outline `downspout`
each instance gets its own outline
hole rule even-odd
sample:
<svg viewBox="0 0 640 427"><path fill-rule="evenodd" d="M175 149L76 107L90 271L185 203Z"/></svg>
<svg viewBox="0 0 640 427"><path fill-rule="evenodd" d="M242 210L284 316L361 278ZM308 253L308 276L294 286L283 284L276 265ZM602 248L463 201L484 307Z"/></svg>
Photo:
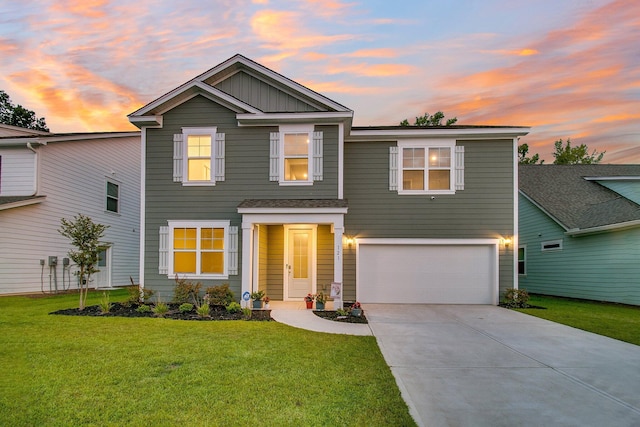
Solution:
<svg viewBox="0 0 640 427"><path fill-rule="evenodd" d="M37 150L32 146L31 142L27 142L26 147L34 153L34 167L33 192L29 195L34 196L38 194L39 184L39 158Z"/></svg>

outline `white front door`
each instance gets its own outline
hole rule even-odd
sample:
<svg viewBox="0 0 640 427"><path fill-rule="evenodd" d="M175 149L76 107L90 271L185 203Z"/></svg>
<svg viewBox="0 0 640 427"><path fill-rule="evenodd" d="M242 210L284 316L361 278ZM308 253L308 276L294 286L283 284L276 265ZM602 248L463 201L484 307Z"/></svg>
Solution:
<svg viewBox="0 0 640 427"><path fill-rule="evenodd" d="M111 270L111 249L110 247L105 250L99 253L99 257L97 267L98 271L92 275L92 279L93 283L96 288L100 288L111 287L111 280L110 276Z"/></svg>
<svg viewBox="0 0 640 427"><path fill-rule="evenodd" d="M314 292L316 243L316 237L317 227L314 225L292 225L290 226L285 226L285 265L284 278L286 299L298 300L303 298L308 294Z"/></svg>

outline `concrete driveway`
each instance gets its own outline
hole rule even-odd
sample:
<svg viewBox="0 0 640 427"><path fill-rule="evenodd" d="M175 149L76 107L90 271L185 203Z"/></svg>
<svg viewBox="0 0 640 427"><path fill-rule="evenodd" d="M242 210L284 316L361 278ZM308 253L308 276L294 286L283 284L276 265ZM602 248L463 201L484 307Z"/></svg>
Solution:
<svg viewBox="0 0 640 427"><path fill-rule="evenodd" d="M371 328L416 422L424 426L640 426L640 347L586 332L495 306L455 305L416 305L368 304L364 307Z"/></svg>

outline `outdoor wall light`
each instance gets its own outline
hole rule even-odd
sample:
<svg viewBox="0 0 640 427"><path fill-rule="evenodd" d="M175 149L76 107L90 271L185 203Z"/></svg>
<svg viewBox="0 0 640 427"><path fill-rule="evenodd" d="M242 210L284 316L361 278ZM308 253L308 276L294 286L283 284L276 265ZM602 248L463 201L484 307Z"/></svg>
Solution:
<svg viewBox="0 0 640 427"><path fill-rule="evenodd" d="M502 245L506 248L509 248L512 242L511 238L507 237L502 239L501 240Z"/></svg>
<svg viewBox="0 0 640 427"><path fill-rule="evenodd" d="M354 243L354 238L350 236L346 236L346 243L348 248L352 248L352 247Z"/></svg>

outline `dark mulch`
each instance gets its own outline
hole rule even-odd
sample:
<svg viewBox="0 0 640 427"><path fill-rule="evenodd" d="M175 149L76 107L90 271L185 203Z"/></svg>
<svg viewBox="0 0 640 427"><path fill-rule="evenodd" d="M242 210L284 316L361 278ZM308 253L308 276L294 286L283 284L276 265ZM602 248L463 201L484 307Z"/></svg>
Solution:
<svg viewBox="0 0 640 427"><path fill-rule="evenodd" d="M354 323L367 324L368 322L363 310L361 316L349 316L351 315L343 316L339 316L336 311L324 310L314 310L313 312L315 315L325 319L341 322L350 323Z"/></svg>
<svg viewBox="0 0 640 427"><path fill-rule="evenodd" d="M202 321L219 320L238 320L271 321L270 310L252 310L250 319L247 319L242 312L234 313L229 313L224 306L215 306L211 308L209 317L199 317L195 310L182 313L179 309L179 304L168 304L169 311L161 316L157 316L151 311L142 313L137 310L139 306L135 304L129 305L121 303L112 303L112 309L107 313L102 313L99 305L88 306L81 310L77 308L60 310L50 313L56 315L83 316L116 317L130 317L134 318L145 317L160 317L181 320L198 320ZM149 305L151 309L154 305Z"/></svg>

